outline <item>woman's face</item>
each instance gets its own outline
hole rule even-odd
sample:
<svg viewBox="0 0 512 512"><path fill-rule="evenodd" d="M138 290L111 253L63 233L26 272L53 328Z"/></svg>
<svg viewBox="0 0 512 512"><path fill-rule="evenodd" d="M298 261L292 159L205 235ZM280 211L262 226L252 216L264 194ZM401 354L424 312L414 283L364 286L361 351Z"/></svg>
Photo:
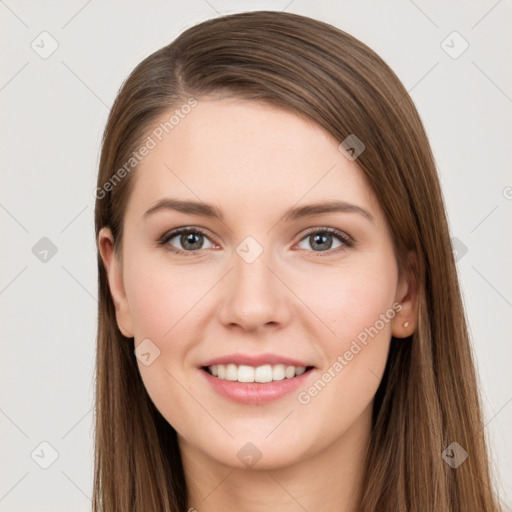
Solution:
<svg viewBox="0 0 512 512"><path fill-rule="evenodd" d="M350 450L369 433L372 402L384 371L391 335L402 337L410 335L415 318L408 317L409 283L400 280L389 229L376 199L357 164L339 150L339 143L318 126L277 108L248 101L198 99L198 104L159 140L150 133L156 144L139 164L124 219L122 260L113 258L107 229L102 231L99 241L117 311L118 325L125 336L134 337L138 367L148 393L157 408L178 433L181 444L210 459L234 467L279 468L315 455L338 442ZM323 211L308 208L336 203L338 207ZM411 321L408 332L401 326L405 320ZM168 113L156 123L169 121ZM180 234L172 233L179 228L187 228Z"/></svg>

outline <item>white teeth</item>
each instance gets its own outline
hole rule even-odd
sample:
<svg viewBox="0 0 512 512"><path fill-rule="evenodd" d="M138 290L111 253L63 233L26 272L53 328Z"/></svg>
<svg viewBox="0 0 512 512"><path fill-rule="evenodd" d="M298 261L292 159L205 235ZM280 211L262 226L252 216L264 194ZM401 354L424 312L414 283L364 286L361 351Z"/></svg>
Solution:
<svg viewBox="0 0 512 512"><path fill-rule="evenodd" d="M233 364L228 364L227 366L226 364L225 378L226 380L235 381L236 381L238 377L237 372L237 366Z"/></svg>
<svg viewBox="0 0 512 512"><path fill-rule="evenodd" d="M238 379L236 379L240 382L254 382L255 372L254 368L250 366L242 365L241 364L238 368ZM210 367L213 368L215 367Z"/></svg>
<svg viewBox="0 0 512 512"><path fill-rule="evenodd" d="M272 380L272 367L269 365L265 365L263 366L257 367L255 371L255 376L254 378L255 382L264 383L273 381Z"/></svg>
<svg viewBox="0 0 512 512"><path fill-rule="evenodd" d="M289 379L289 378L293 378L295 375L295 367L291 366L287 366L285 369L285 377Z"/></svg>
<svg viewBox="0 0 512 512"><path fill-rule="evenodd" d="M281 364L277 365L272 366L272 380L276 381L283 380L285 377L285 366Z"/></svg>
<svg viewBox="0 0 512 512"><path fill-rule="evenodd" d="M253 382L264 383L288 379L301 375L305 372L306 367L286 366L282 364L272 365L263 365L255 368L251 366L230 364L225 365L221 364L207 367L212 375L224 380L235 381L246 383L255 383Z"/></svg>

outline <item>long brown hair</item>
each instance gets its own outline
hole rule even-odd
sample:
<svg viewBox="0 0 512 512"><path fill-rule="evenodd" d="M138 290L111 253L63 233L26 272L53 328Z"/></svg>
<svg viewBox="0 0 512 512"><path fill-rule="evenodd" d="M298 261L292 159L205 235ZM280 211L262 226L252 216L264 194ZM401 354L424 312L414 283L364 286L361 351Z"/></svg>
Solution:
<svg viewBox="0 0 512 512"><path fill-rule="evenodd" d="M415 273L419 292L419 319L416 331L409 339L392 339L385 373L374 401L373 429L366 461L361 512L469 512L498 510L491 483L476 378L442 194L431 149L415 106L397 76L377 54L352 36L328 24L298 15L273 11L257 11L224 16L198 24L182 33L176 40L143 60L124 82L113 105L104 134L99 170L95 216L96 236L104 225L111 228L119 255L124 213L137 170L125 166L159 116L201 96L224 95L265 102L314 121L341 142L353 134L366 145L357 161L371 185L389 222L400 267L408 250L417 253ZM143 385L135 359L133 342L119 332L105 270L98 250L99 291L96 384L96 426L93 510L108 512L183 512L187 506L187 493L176 433L154 406ZM470 455L458 468L451 468L441 454L454 441Z"/></svg>

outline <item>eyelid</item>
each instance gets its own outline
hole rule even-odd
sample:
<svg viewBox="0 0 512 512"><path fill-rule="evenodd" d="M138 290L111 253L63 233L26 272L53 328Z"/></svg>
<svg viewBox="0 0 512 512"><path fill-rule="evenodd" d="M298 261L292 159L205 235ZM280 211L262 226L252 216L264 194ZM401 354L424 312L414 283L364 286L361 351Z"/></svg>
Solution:
<svg viewBox="0 0 512 512"><path fill-rule="evenodd" d="M319 233L327 233L338 239L343 245L333 250L330 249L326 251L306 251L311 252L319 256L336 254L339 252L355 246L355 240L351 236L344 232L336 228L324 226L325 227L317 227L311 228L307 230L302 235L298 243L302 242L304 239L312 234Z"/></svg>
<svg viewBox="0 0 512 512"><path fill-rule="evenodd" d="M173 229L166 232L160 237L158 241L160 242L168 240L184 232L197 232L209 238L209 236L206 231L202 228L195 226L184 226L177 228Z"/></svg>
<svg viewBox="0 0 512 512"><path fill-rule="evenodd" d="M202 228L194 226L183 226L185 227L176 228L165 233L157 240L157 245L163 246L167 246L169 241L183 233L197 233L202 235L209 240L212 244L217 245L212 239L211 241L211 236ZM184 253L188 255L194 254L202 251L201 250L189 251L185 251L171 246L172 248L165 247L166 249L176 253Z"/></svg>

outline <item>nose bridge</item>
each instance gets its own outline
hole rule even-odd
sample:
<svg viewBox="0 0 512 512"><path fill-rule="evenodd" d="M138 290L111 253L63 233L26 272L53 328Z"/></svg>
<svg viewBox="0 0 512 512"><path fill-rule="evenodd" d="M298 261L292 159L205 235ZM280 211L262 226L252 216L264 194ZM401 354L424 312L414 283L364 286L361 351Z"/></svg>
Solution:
<svg viewBox="0 0 512 512"><path fill-rule="evenodd" d="M272 252L270 248L264 249L263 245L258 242L252 237L247 237L244 241L240 243L236 249L236 254L233 261L234 269L234 276L238 290L243 291L244 288L253 288L265 289L271 286L268 278L273 276L268 267L272 266ZM258 289L254 290L258 293Z"/></svg>
<svg viewBox="0 0 512 512"><path fill-rule="evenodd" d="M236 247L236 252L233 256L233 269L226 294L223 312L223 323L238 323L248 330L254 330L259 326L271 322L280 322L284 320L283 312L285 307L284 298L285 289L270 269L273 265L272 249L266 248L253 237L249 236Z"/></svg>

